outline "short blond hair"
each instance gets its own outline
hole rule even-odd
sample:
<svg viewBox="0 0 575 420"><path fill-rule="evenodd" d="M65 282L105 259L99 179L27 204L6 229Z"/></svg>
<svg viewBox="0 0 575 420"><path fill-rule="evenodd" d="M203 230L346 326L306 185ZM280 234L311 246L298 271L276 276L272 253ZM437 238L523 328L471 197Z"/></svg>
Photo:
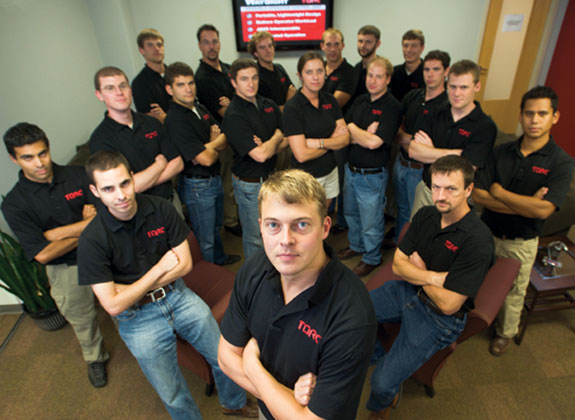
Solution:
<svg viewBox="0 0 575 420"><path fill-rule="evenodd" d="M340 30L336 28L330 27L323 32L321 42L325 42L325 38L330 35L339 35L341 39L341 42L344 43L344 38L343 34Z"/></svg>
<svg viewBox="0 0 575 420"><path fill-rule="evenodd" d="M393 73L393 66L389 59L385 57L381 56L377 56L370 60L367 66L366 70L369 71L369 68L373 65L379 65L384 68L388 77L391 77Z"/></svg>
<svg viewBox="0 0 575 420"><path fill-rule="evenodd" d="M296 204L311 203L316 205L319 214L322 220L327 216L327 203L325 190L315 177L304 171L296 169L291 169L273 173L262 185L258 197L258 207L260 218L262 215L262 203L272 194L278 195L286 204Z"/></svg>
<svg viewBox="0 0 575 420"><path fill-rule="evenodd" d="M139 34L137 38L137 44L139 48L144 48L144 44L146 40L151 39L161 39L162 42L164 42L164 39L160 32L152 28L144 28Z"/></svg>
<svg viewBox="0 0 575 420"><path fill-rule="evenodd" d="M272 41L273 46L275 47L275 41L272 34L270 32L264 31L258 31L251 37L248 43L247 49L250 54L254 55L254 54L257 50L257 44L261 41L269 37Z"/></svg>

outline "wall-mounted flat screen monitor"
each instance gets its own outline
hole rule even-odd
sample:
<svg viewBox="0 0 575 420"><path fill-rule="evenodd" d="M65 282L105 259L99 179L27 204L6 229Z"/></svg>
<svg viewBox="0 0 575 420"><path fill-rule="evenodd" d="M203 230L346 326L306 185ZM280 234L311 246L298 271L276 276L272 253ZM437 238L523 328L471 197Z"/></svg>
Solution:
<svg viewBox="0 0 575 420"><path fill-rule="evenodd" d="M246 51L248 42L253 34L259 31L267 31L272 34L276 43L276 49L290 50L295 49L318 49L322 34L325 30L333 25L333 0L232 0L237 51Z"/></svg>

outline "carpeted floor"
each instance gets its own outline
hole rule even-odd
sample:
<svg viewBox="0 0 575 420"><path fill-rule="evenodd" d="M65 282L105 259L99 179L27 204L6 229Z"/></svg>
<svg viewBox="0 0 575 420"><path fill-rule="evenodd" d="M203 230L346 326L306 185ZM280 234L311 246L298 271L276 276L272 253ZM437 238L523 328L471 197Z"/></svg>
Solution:
<svg viewBox="0 0 575 420"><path fill-rule="evenodd" d="M486 331L462 344L447 362L436 381L436 396L431 400L425 393L422 385L410 379L405 382L402 402L393 414L393 419L575 419L575 310L566 311L535 315L520 347L513 345L509 352L501 358L492 357L487 350L491 332ZM30 318L26 317L0 356L0 419L13 420L169 419L164 407L142 374L136 362L122 342L107 314L100 312L106 346L112 355L108 365L109 383L105 388L95 389L89 383L86 369L70 325L56 332L41 331ZM216 395L209 397L204 396L204 384L188 371L184 371L193 395L206 420L231 419L220 413ZM0 315L0 343L4 340L19 315ZM228 253L241 248L241 240L224 231L223 238ZM357 419L367 419L369 413L364 407L368 395L370 370L364 389ZM346 245L346 233L329 237L328 241L337 249ZM346 262L351 268L359 261L357 257ZM391 252L386 252L386 261L391 257ZM237 263L232 269L236 271L241 263Z"/></svg>

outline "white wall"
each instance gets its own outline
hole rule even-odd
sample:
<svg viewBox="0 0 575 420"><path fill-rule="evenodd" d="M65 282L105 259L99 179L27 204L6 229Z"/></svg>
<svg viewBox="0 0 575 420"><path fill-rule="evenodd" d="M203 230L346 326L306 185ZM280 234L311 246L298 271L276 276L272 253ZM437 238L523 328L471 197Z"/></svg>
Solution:
<svg viewBox="0 0 575 420"><path fill-rule="evenodd" d="M104 109L93 94L92 78L95 71L106 64L120 66L131 79L144 64L137 50L135 40L138 32L145 27L157 28L166 39L166 62L185 61L196 69L200 56L196 39L196 30L202 23L212 23L219 29L222 43L221 58L229 63L239 56L235 48L231 0L53 0L0 0L0 50L2 54L2 71L0 81L0 135L20 120L36 123L45 130L50 140L53 160L64 163L74 155L76 145L85 142L102 117ZM426 50L439 48L448 51L454 60L465 58L477 59L488 2L484 0L465 1L451 0L404 0L400 2L388 0L335 0L334 25L342 30L347 42L344 54L353 65L360 59L354 46L358 27L368 23L378 26L382 32L382 45L378 51L396 64L402 61L400 44L401 36L408 28L420 28L426 35ZM0 194L6 194L17 179L17 169L0 146ZM295 68L300 52L278 52L277 58L286 68L295 83ZM0 290L0 305L15 302L12 297ZM4 219L0 216L0 228L8 230Z"/></svg>

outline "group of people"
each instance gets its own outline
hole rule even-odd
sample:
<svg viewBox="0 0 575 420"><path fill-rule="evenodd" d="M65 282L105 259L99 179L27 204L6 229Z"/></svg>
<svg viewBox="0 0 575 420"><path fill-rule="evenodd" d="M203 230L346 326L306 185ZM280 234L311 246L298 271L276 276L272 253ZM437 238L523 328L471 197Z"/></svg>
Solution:
<svg viewBox="0 0 575 420"><path fill-rule="evenodd" d="M323 32L321 51L303 53L296 66L301 88L296 90L285 69L274 61L274 39L267 31L254 34L247 48L256 60L241 57L229 65L221 61L219 31L207 23L198 29L197 38L202 57L195 73L186 63L164 64L164 40L159 31L144 29L136 41L146 64L131 84L121 68L103 67L94 76L96 97L106 105L105 118L90 136L90 157L84 169L52 163L47 135L32 123L18 123L3 135L9 156L21 169L18 182L2 202L2 212L30 259L46 265L53 298L77 335L93 387L106 386L106 353L96 318L93 295L117 322L119 333L174 420L202 418L177 363L175 334L191 343L211 364L223 414L272 419L354 419L369 363L375 362L368 404L371 419L387 419L397 403L401 383L431 356L457 339L464 327L475 296L496 255L520 259L521 270L499 316L490 352L503 355L516 332L543 220L559 208L570 184L574 162L553 140L549 131L559 118L556 94L548 87L534 87L522 97L519 120L524 134L517 140L493 149L497 128L474 98L480 88L478 64L465 59L451 65L449 54L435 49L422 58L425 42L420 30L408 30L401 39L405 63L395 66L375 53L381 44L379 30L370 24L360 28L356 39L361 60L354 68L343 57L344 35L334 27ZM222 226L241 236L246 263L238 271L229 305L220 330L207 305L180 280L194 266L187 241L191 226L206 260L221 265L239 262L240 256L225 254L220 233ZM396 246L392 269L400 277L369 293L360 279L381 264L381 246ZM384 212L390 167L398 209L394 238L385 239ZM387 353L376 342L377 323L402 321L399 337ZM331 231L348 230L349 246L336 252L325 241ZM339 261L362 255L352 271ZM337 223L333 223L327 211L337 198ZM471 201L484 207L480 218L472 209ZM246 395L246 390L258 398L260 411ZM399 242L400 231L411 220L410 227Z"/></svg>

